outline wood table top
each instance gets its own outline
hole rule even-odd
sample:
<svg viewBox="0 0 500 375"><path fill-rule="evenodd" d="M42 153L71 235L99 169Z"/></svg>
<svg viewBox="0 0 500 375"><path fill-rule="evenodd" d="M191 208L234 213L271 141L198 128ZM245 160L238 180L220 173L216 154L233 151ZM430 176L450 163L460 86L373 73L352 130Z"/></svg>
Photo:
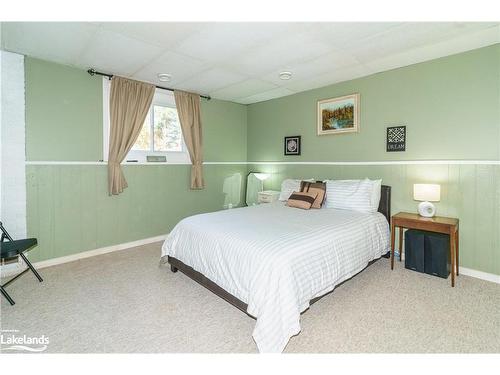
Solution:
<svg viewBox="0 0 500 375"><path fill-rule="evenodd" d="M395 219L401 219L418 221L422 221L431 223L449 225L453 226L458 225L459 219L457 218L446 217L436 216L430 218L422 216L416 213L400 212L392 216Z"/></svg>

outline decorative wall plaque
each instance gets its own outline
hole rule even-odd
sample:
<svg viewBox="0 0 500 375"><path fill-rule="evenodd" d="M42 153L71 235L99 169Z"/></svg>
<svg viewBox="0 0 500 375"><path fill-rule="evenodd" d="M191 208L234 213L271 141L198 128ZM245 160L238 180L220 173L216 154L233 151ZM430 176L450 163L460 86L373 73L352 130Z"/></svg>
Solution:
<svg viewBox="0 0 500 375"><path fill-rule="evenodd" d="M387 127L387 131L386 152L391 152L406 151L406 126L395 126L393 127Z"/></svg>

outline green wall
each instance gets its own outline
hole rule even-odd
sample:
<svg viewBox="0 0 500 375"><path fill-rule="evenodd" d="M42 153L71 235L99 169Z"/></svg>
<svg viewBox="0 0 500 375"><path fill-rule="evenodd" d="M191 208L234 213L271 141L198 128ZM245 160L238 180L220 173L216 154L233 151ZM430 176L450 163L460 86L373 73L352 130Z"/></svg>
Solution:
<svg viewBox="0 0 500 375"><path fill-rule="evenodd" d="M101 79L91 77L83 70L30 58L25 58L26 110L26 145L27 161L97 161L102 159L102 136L103 132L102 119L102 83Z"/></svg>
<svg viewBox="0 0 500 375"><path fill-rule="evenodd" d="M26 138L27 160L32 161L95 161L102 160L103 109L102 102L102 78L98 76L90 77L86 71L54 63L27 57L25 61L26 81ZM238 104L216 100L207 101L202 99L202 120L204 128L204 161L246 161L247 151L246 107Z"/></svg>
<svg viewBox="0 0 500 375"><path fill-rule="evenodd" d="M216 162L220 161L241 162L246 162L247 156L247 115L246 106L219 100L211 99L210 101L202 100L203 145L204 153L204 160Z"/></svg>
<svg viewBox="0 0 500 375"><path fill-rule="evenodd" d="M352 178L382 178L384 183L392 186L392 212L406 211L415 212L418 202L412 201L412 185L418 182L440 183L442 187L442 200L436 204L439 215L459 217L460 221L460 266L500 275L500 159L500 46L496 45L382 73L248 106L248 160L254 162L359 162L359 165L250 164L249 169L272 173L270 179L265 181L265 189L278 189L283 178L347 179ZM361 93L361 130L356 134L316 136L316 101L352 93ZM407 125L407 151L387 153L385 149L386 126ZM408 161L412 160L488 160L497 161L496 165L446 163L441 165L405 163L401 164L369 165L362 162L385 161ZM283 156L283 137L287 135L302 135L302 156Z"/></svg>
<svg viewBox="0 0 500 375"><path fill-rule="evenodd" d="M246 178L247 168L244 163L240 165L205 165L206 190L198 191L189 190L190 165L126 165L124 170L129 186L122 195L109 197L107 193L107 170L105 165L27 165L27 225L29 235L39 238L39 247L29 255L36 261L49 259L107 246L167 234L179 220L189 215L222 209L226 196L223 192L224 180L236 173ZM28 161L75 161L96 162L102 158L102 82L100 77L91 77L83 70L26 57L26 137ZM204 159L209 162L230 161L246 161L247 147L246 106L216 100L202 101L202 119L204 127ZM240 205L244 202L243 189L240 193Z"/></svg>
<svg viewBox="0 0 500 375"><path fill-rule="evenodd" d="M277 99L250 105L248 109L248 161L343 161L424 160L447 159L453 160L470 159L499 160L499 134L500 46L494 45L489 47L373 75ZM336 97L352 93L360 93L360 132L354 134L316 136L316 100ZM407 125L407 151L403 153L385 152L386 127L393 125ZM285 135L302 135L302 156L283 157L283 139Z"/></svg>

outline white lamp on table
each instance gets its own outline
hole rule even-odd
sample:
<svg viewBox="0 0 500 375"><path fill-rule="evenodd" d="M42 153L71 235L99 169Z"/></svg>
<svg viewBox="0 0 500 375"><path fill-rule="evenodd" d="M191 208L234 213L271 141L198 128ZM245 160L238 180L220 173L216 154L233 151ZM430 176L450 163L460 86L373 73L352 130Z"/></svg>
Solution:
<svg viewBox="0 0 500 375"><path fill-rule="evenodd" d="M246 200L247 206L256 205L258 200L258 193L264 190L264 181L271 176L266 173L254 172L250 172L247 176Z"/></svg>
<svg viewBox="0 0 500 375"><path fill-rule="evenodd" d="M253 173L254 176L263 183L263 181L267 179L270 175L266 173Z"/></svg>
<svg viewBox="0 0 500 375"><path fill-rule="evenodd" d="M436 202L440 201L440 185L436 184L414 184L414 200L423 201L419 204L418 209L419 214L424 217L433 217L436 212L435 206L430 202Z"/></svg>

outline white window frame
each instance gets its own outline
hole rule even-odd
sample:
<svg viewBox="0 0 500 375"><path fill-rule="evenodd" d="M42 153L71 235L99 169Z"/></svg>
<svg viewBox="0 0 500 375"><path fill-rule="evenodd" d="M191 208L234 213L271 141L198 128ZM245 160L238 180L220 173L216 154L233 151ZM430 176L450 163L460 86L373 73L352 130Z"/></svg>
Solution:
<svg viewBox="0 0 500 375"><path fill-rule="evenodd" d="M130 164L147 163L147 158L148 155L161 156L166 156L166 164L191 164L190 157L182 135L182 151L156 151L130 150L123 162L125 163L129 160L137 160L137 162L129 162ZM109 150L109 130L110 126L109 105L109 101L111 81L105 77L103 77L103 157L103 161L107 162ZM157 105L176 108L174 96L171 92L157 89L154 96L151 107ZM157 163L148 163L149 164L159 164Z"/></svg>

